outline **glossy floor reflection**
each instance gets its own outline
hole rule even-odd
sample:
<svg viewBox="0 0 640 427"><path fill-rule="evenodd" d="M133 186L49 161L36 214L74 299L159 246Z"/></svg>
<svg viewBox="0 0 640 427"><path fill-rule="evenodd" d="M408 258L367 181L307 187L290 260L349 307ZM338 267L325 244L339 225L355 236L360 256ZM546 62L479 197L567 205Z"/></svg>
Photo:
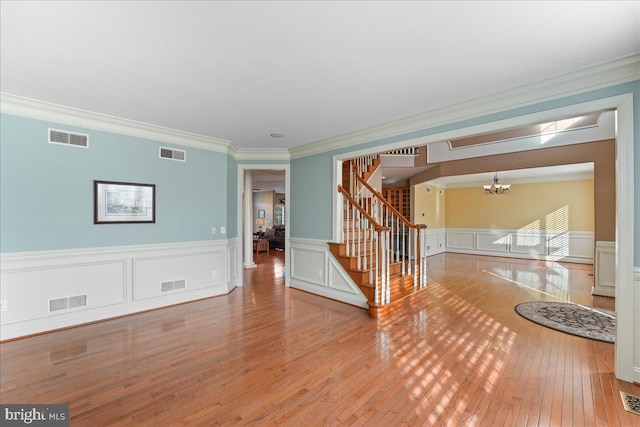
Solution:
<svg viewBox="0 0 640 427"><path fill-rule="evenodd" d="M245 285L223 296L6 343L0 344L1 368L0 396L3 403L70 403L71 426L140 425L279 425L296 426L343 425L525 425L556 426L597 425L624 426L637 424L637 416L624 411L618 390L639 395L640 386L615 380L613 372L613 346L548 329L521 318L513 309L517 303L533 300L564 300L613 309L614 300L590 296L592 266L449 254L430 257L427 297L386 319L371 320L364 310L284 286L284 253L271 251L257 256L258 268L244 271Z"/></svg>

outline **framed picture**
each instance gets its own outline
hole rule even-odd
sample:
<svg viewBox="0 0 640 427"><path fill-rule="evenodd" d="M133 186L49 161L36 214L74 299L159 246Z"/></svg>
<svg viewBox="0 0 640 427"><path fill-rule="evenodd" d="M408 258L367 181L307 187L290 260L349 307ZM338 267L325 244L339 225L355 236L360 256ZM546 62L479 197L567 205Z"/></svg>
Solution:
<svg viewBox="0 0 640 427"><path fill-rule="evenodd" d="M135 223L155 223L155 184L146 184L104 181L94 181L94 224Z"/></svg>
<svg viewBox="0 0 640 427"><path fill-rule="evenodd" d="M265 210L258 210L258 218L265 218Z"/></svg>

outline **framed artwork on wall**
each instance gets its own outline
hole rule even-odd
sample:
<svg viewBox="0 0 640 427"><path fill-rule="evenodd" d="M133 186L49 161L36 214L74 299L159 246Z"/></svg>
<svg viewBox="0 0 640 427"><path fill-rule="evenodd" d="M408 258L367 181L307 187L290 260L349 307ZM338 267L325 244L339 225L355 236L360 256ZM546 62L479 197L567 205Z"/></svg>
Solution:
<svg viewBox="0 0 640 427"><path fill-rule="evenodd" d="M265 210L258 210L258 218L265 218Z"/></svg>
<svg viewBox="0 0 640 427"><path fill-rule="evenodd" d="M96 181L94 183L94 224L135 223L155 223L155 184L146 184L106 181Z"/></svg>

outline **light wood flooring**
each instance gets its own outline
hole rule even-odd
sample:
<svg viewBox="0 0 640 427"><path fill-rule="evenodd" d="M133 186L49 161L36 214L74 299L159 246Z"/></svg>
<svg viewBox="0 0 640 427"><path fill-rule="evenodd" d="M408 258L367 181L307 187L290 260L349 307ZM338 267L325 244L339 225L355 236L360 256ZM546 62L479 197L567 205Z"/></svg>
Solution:
<svg viewBox="0 0 640 427"><path fill-rule="evenodd" d="M247 284L228 295L0 344L1 403L70 403L71 426L150 425L257 425L311 426L334 425L389 426L405 425L450 426L640 426L640 416L623 411L619 390L640 396L640 386L616 380L613 371L614 345L568 335L528 322L513 311L516 303L534 300L567 301L613 309L614 299L590 296L592 266L449 254L429 258L429 289L404 311L395 311L393 318L374 320L364 310L283 286L283 252L256 255L259 267L245 272Z"/></svg>

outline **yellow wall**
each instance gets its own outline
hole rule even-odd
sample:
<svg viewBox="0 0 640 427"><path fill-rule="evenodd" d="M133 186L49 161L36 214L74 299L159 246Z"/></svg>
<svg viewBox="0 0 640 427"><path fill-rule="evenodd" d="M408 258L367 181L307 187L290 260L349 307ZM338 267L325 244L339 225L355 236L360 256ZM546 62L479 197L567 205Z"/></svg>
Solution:
<svg viewBox="0 0 640 427"><path fill-rule="evenodd" d="M445 228L445 200L446 194L443 189L433 185L423 184L418 184L413 188L414 211L412 217L415 224L426 224L429 229ZM431 188L431 192L427 192L427 187ZM439 191L443 192L442 196Z"/></svg>
<svg viewBox="0 0 640 427"><path fill-rule="evenodd" d="M465 188L451 188L446 190L445 224L447 228L514 229L581 231L594 231L594 179L581 180L565 181L512 185L510 195L484 195L481 187Z"/></svg>

